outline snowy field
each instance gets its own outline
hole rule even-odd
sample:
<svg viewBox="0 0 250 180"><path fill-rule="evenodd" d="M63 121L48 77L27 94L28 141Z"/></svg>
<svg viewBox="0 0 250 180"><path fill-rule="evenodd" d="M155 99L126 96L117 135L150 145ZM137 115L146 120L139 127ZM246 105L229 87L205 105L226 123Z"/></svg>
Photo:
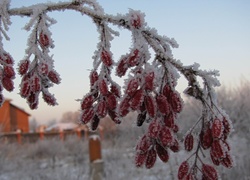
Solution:
<svg viewBox="0 0 250 180"><path fill-rule="evenodd" d="M25 144L21 145L15 144L1 144L0 147L1 151L0 158L0 180L76 180L89 179L89 166L88 145L87 141L77 139L75 136L63 142L58 139L41 141L34 144ZM167 179L172 180L177 179L176 176L178 165L184 160L185 152L183 151L177 154L171 154L169 163L165 164L158 160L154 168L149 170L144 168L136 168L133 163L135 142L138 136L132 133L126 132L122 132L111 135L112 139L106 137L106 140L102 141L102 155L104 163L105 176L104 179L111 180L121 180L125 179L138 180L142 180L146 179L151 180L156 180ZM237 165L235 168L231 169L219 168L221 179L232 180L238 179L243 180L250 180L250 168L249 145L245 139L232 137L232 145Z"/></svg>

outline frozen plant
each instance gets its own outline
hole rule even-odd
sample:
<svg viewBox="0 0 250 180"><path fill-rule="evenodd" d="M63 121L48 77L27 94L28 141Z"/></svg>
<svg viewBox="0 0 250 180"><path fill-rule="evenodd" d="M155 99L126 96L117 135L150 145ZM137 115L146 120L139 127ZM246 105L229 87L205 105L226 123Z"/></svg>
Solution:
<svg viewBox="0 0 250 180"><path fill-rule="evenodd" d="M215 77L219 75L218 71L202 71L197 63L188 66L184 65L172 55L171 48L178 48L176 40L158 34L156 29L148 27L144 19L145 15L141 11L129 10L128 14L115 16L106 14L100 5L95 0L75 0L71 2L44 3L31 6L12 9L9 8L9 0L0 0L0 27L1 43L3 35L8 40L7 32L10 21L10 16L26 16L31 18L25 29L30 32L24 59L19 62L18 72L23 77L20 86L20 95L26 99L31 109L37 109L39 93L42 93L43 99L50 105L56 105L56 98L47 90L54 84L60 84L60 77L54 68L52 56L49 55L50 49L54 47L52 35L48 27L57 22L48 16L48 12L64 10L74 10L91 17L101 38L93 57L93 68L89 76L90 80L90 91L80 100L81 110L81 122L88 125L92 130L96 130L101 119L108 115L115 123L120 124L122 120L129 112L135 111L139 114L135 123L139 126L149 123L147 132L141 137L136 146L135 165L141 167L152 168L156 161L157 157L167 164L169 159L170 151L178 152L181 146L176 134L179 129L176 120L183 107L183 101L176 87L180 74L184 76L189 83L184 93L200 101L202 105L201 116L184 137L184 147L191 155L180 164L178 175L178 179L218 179L218 175L214 166L222 165L228 168L233 167L233 161L230 152L230 147L227 141L228 136L233 129L228 115L218 106L214 87L221 85ZM128 53L121 56L119 60L115 62L111 48L111 40L120 33L110 28L109 24L124 28L130 31L132 35L132 45ZM1 65L0 74L1 79L0 90L12 91L14 87L12 79L16 76L13 67L14 61L8 53L4 51L2 42L0 45L0 61ZM122 92L121 88L113 79L111 75L112 70L115 70L117 76L126 78ZM209 165L203 151L209 151L213 165ZM203 80L202 84L197 81L197 76ZM3 104L3 97L1 93L0 103ZM194 130L199 133L196 138Z"/></svg>

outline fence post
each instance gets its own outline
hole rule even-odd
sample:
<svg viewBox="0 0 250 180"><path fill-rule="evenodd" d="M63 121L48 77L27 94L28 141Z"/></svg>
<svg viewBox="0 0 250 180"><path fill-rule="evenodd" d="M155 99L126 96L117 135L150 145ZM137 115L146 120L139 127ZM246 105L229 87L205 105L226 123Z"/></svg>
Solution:
<svg viewBox="0 0 250 180"><path fill-rule="evenodd" d="M84 140L87 140L88 138L88 129L86 127L84 130Z"/></svg>
<svg viewBox="0 0 250 180"><path fill-rule="evenodd" d="M42 129L40 129L39 134L40 140L44 140L44 130Z"/></svg>
<svg viewBox="0 0 250 180"><path fill-rule="evenodd" d="M90 179L93 180L101 180L104 174L104 164L102 159L101 150L101 146L100 137L97 133L91 132L89 132L89 150L90 168Z"/></svg>
<svg viewBox="0 0 250 180"><path fill-rule="evenodd" d="M17 140L18 144L21 144L22 143L21 130L18 129L16 132L17 136Z"/></svg>
<svg viewBox="0 0 250 180"><path fill-rule="evenodd" d="M81 129L79 128L77 128L76 131L78 138L81 139Z"/></svg>
<svg viewBox="0 0 250 180"><path fill-rule="evenodd" d="M64 141L64 133L62 129L59 130L60 139L63 141Z"/></svg>

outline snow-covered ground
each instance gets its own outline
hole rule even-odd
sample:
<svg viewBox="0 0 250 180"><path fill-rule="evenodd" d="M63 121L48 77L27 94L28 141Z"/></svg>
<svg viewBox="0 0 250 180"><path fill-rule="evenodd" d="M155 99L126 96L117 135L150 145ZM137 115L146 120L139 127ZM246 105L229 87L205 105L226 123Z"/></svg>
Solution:
<svg viewBox="0 0 250 180"><path fill-rule="evenodd" d="M1 153L0 154L0 180L76 180L89 179L89 167L88 142L83 140L78 140L75 136L63 142L55 139L42 141L32 144L25 144L21 145L15 144L0 144ZM177 154L170 155L170 160L166 165L159 160L158 160L155 166L150 170L143 168L136 168L133 163L135 141L131 138L129 134L127 139L124 133L114 136L114 139L111 139L102 141L102 157L104 162L105 180L121 180L125 179L138 180L152 180L167 179L172 180L176 179L176 175L179 164L184 160L185 152L183 151ZM231 170L227 170L224 168L220 168L220 174L222 179L235 179L250 180L250 170L249 146L245 139L232 137L232 143L233 151L236 157L237 166Z"/></svg>

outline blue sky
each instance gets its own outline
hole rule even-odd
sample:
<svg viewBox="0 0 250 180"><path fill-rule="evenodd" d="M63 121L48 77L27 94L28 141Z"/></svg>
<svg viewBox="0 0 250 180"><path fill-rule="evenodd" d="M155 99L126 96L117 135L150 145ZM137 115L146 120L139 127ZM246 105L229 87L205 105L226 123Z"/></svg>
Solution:
<svg viewBox="0 0 250 180"><path fill-rule="evenodd" d="M129 8L140 10L146 14L145 20L149 27L153 27L157 29L159 34L174 38L180 44L179 48L173 50L173 54L176 59L180 59L185 65L189 65L195 62L199 63L202 69L216 69L220 71L220 75L219 79L224 86L233 86L238 83L242 77L250 80L250 1L246 0L194 1L195 0L183 1L176 1L170 0L160 1L138 0L140 1L128 0L124 1L104 0L98 0L100 4L108 14L127 13ZM98 36L95 25L92 23L91 19L76 12L70 11L49 13L50 16L56 19L58 23L52 26L51 29L55 43L55 47L50 54L54 54L55 68L61 75L62 79L62 83L51 88L50 90L57 98L59 105L55 107L48 106L40 100L39 109L31 111L26 104L26 100L21 98L18 94L19 89L20 78L18 74L15 81L15 90L11 93L4 91L5 97L13 99L13 103L23 108L33 116L40 123L45 123L50 120L56 119L59 120L64 112L71 111L77 111L80 106L76 99L80 99L89 89L88 73L92 65L92 56L98 41ZM12 40L8 42L4 41L5 49L12 54L17 63L23 58L26 47L28 33L22 29L29 19L18 17L11 17L12 23L8 34ZM129 31L115 28L120 31L120 36L113 41L112 48L115 61L131 47L131 36ZM33 4L34 0L12 0L11 7L19 7ZM182 78L180 81L180 90L186 85ZM47 2L41 0L35 2Z"/></svg>

